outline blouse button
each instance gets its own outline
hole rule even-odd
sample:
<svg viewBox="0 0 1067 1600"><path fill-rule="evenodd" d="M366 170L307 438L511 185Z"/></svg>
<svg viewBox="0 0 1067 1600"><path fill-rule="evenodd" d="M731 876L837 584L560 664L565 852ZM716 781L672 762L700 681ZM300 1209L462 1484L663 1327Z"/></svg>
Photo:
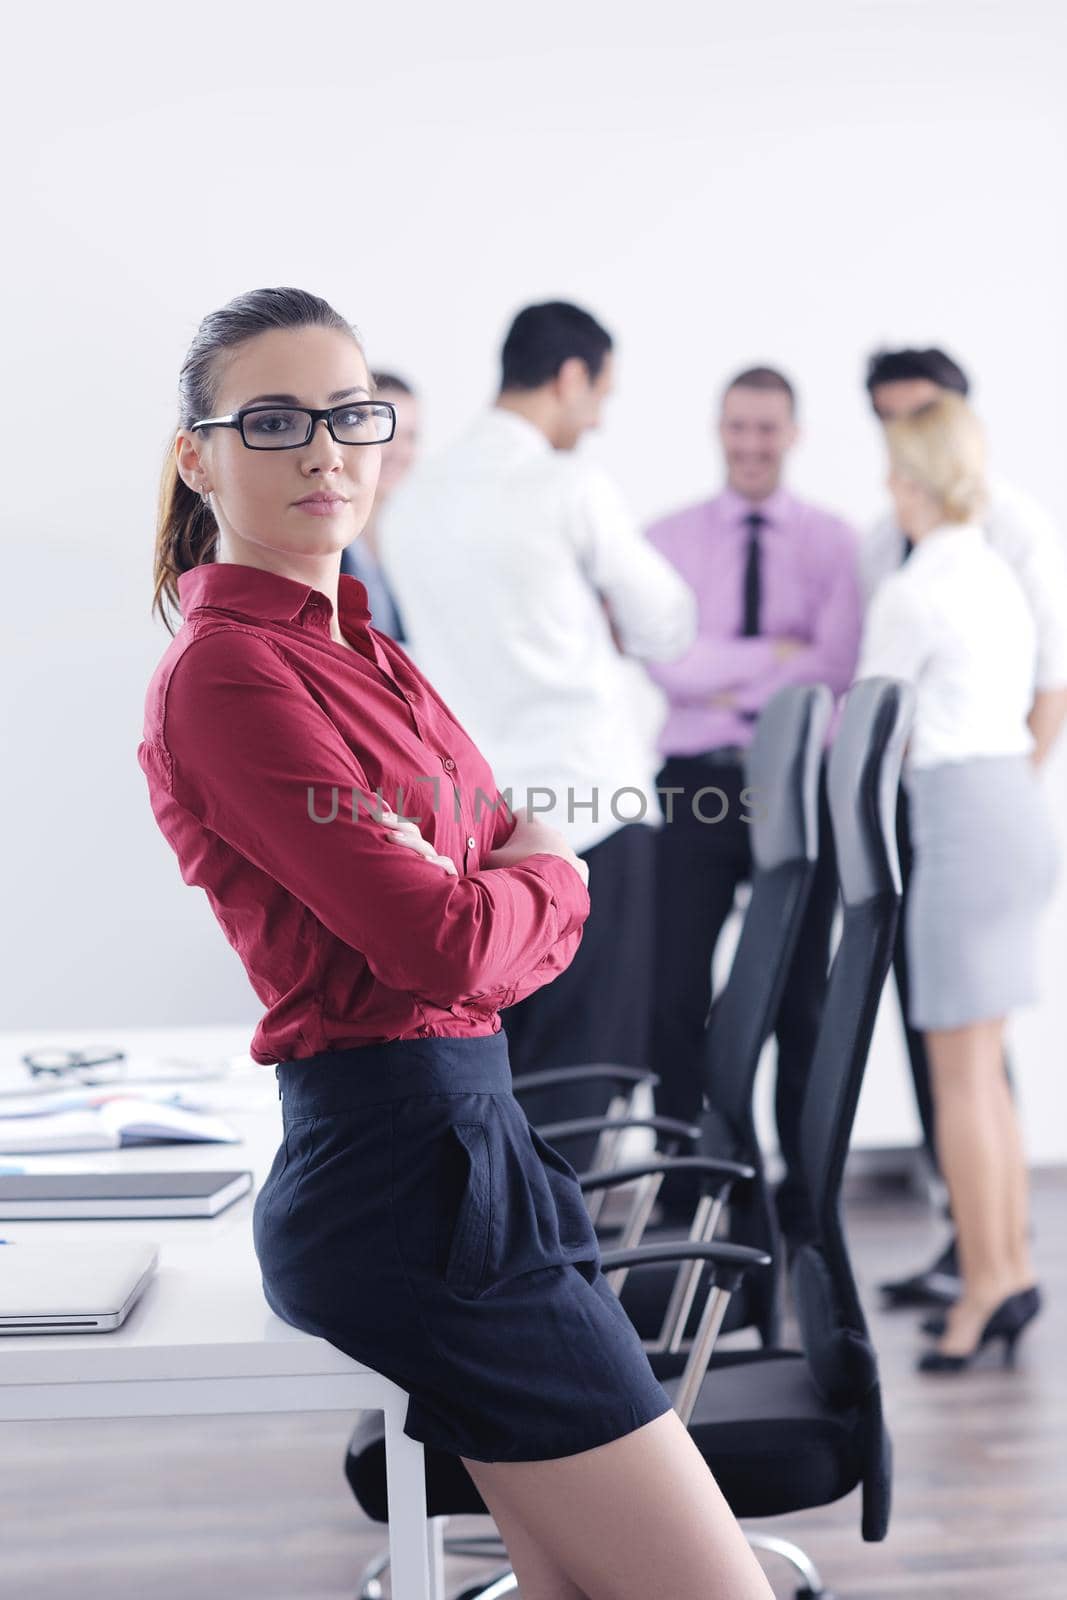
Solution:
<svg viewBox="0 0 1067 1600"><path fill-rule="evenodd" d="M444 758L443 763L446 770L451 771L455 769L455 761L451 758Z"/></svg>
<svg viewBox="0 0 1067 1600"><path fill-rule="evenodd" d="M476 840L474 836L469 836L467 840L467 848L472 849L476 848Z"/></svg>

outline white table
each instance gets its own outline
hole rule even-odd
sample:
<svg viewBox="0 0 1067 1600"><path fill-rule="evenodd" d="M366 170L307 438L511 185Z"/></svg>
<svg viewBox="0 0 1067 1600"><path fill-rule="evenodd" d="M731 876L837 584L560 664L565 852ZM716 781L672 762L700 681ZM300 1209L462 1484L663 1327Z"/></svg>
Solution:
<svg viewBox="0 0 1067 1600"><path fill-rule="evenodd" d="M15 1241L133 1238L160 1242L158 1270L121 1328L109 1333L0 1337L0 1419L20 1420L371 1409L384 1411L390 1523L392 1593L401 1600L440 1600L443 1594L442 1519L426 1520L423 1446L402 1432L408 1397L399 1387L320 1339L304 1334L277 1318L265 1302L251 1235L252 1206L281 1138L281 1116L274 1070L244 1060L227 1079L202 1089L225 1102L217 1110L243 1137L243 1144L151 1147L138 1150L45 1157L0 1157L34 1171L248 1168L254 1175L253 1190L215 1218L24 1222L0 1220L0 1237ZM20 1050L38 1045L109 1043L140 1053L231 1056L246 1050L250 1029L88 1031L0 1035L0 1088L31 1080L15 1068Z"/></svg>

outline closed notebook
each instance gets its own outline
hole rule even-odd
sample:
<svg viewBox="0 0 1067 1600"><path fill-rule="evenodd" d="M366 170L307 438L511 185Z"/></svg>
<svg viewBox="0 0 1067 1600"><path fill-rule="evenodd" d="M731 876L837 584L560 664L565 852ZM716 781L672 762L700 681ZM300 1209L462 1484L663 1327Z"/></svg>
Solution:
<svg viewBox="0 0 1067 1600"><path fill-rule="evenodd" d="M252 1173L246 1170L174 1172L42 1173L0 1175L0 1220L43 1220L76 1218L215 1216L252 1187Z"/></svg>

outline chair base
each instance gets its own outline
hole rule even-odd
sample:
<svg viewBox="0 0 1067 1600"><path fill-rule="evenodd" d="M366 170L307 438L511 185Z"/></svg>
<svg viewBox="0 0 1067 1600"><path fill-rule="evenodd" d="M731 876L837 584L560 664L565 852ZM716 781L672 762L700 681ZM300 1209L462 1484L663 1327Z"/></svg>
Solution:
<svg viewBox="0 0 1067 1600"><path fill-rule="evenodd" d="M766 1551L776 1555L787 1562L804 1580L803 1586L794 1591L795 1600L836 1600L831 1592L824 1587L820 1576L814 1564L802 1549L793 1542L773 1535L753 1533L746 1529L745 1534L748 1542L753 1549Z"/></svg>
<svg viewBox="0 0 1067 1600"><path fill-rule="evenodd" d="M463 1590L456 1596L454 1600L495 1600L507 1594L517 1593L517 1578L510 1567L505 1567L487 1579Z"/></svg>
<svg viewBox="0 0 1067 1600"><path fill-rule="evenodd" d="M489 1559L499 1561L507 1557L506 1546L498 1533L481 1535L469 1534L441 1538L442 1555L454 1555ZM510 1566L503 1566L486 1578L467 1587L454 1600L496 1600L497 1596L512 1592L517 1584ZM385 1600L380 1577L391 1565L388 1548L365 1565L360 1577L356 1600ZM512 1581L505 1587L500 1587L509 1577ZM441 1523L447 1522L448 1518L440 1518Z"/></svg>
<svg viewBox="0 0 1067 1600"><path fill-rule="evenodd" d="M797 1544L773 1535L744 1531L751 1548L774 1554L788 1563L804 1581L794 1592L794 1600L835 1600L835 1596L825 1587L814 1563ZM517 1591L517 1580L511 1567L505 1566L469 1586L455 1596L455 1600L495 1600ZM498 1534L482 1535L459 1535L442 1540L445 1554L495 1558L506 1556L506 1547ZM362 1574L357 1600L382 1600L382 1588L378 1580L390 1563L387 1552L371 1561Z"/></svg>
<svg viewBox="0 0 1067 1600"><path fill-rule="evenodd" d="M384 1591L379 1580L380 1576L388 1567L390 1563L389 1552L384 1553L371 1559L361 1572L357 1594L357 1600L383 1600Z"/></svg>

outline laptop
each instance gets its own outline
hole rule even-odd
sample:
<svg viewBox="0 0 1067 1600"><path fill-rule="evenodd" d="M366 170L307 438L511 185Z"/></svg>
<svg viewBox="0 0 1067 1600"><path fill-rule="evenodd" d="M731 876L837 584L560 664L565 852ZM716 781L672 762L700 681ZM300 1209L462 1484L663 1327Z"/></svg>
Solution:
<svg viewBox="0 0 1067 1600"><path fill-rule="evenodd" d="M110 1331L121 1325L142 1292L158 1262L159 1246L149 1242L116 1241L109 1243L43 1243L18 1241L0 1244L0 1335Z"/></svg>

